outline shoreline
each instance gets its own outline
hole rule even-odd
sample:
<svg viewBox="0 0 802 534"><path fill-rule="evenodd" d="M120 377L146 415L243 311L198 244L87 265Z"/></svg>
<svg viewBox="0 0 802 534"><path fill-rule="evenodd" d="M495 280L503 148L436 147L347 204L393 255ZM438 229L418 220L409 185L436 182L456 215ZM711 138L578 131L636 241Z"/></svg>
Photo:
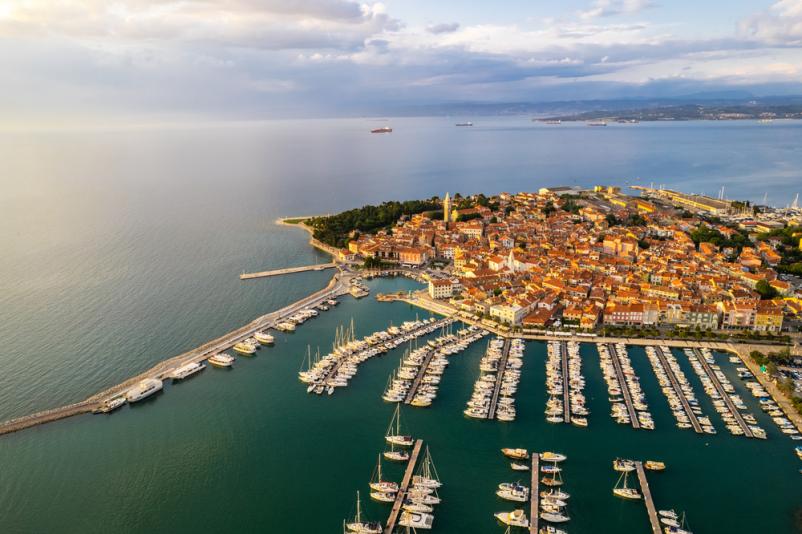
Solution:
<svg viewBox="0 0 802 534"><path fill-rule="evenodd" d="M305 224L305 221L311 218L322 216L324 215L309 215L311 216L289 217L285 217L276 219L275 224L279 226L283 226L299 228L305 231L309 234L309 239L308 243L313 247L332 256L332 259L336 262L339 255L338 249L334 248L314 238L314 229ZM297 220L298 222L294 223L286 222L289 220Z"/></svg>

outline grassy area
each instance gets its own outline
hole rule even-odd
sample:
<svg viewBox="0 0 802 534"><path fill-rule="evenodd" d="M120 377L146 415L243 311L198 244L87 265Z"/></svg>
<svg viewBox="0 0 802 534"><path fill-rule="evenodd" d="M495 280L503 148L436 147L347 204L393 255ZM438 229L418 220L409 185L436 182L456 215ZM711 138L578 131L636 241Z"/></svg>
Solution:
<svg viewBox="0 0 802 534"><path fill-rule="evenodd" d="M282 222L286 224L298 224L302 223L308 219L306 218L290 218L286 219L283 219Z"/></svg>

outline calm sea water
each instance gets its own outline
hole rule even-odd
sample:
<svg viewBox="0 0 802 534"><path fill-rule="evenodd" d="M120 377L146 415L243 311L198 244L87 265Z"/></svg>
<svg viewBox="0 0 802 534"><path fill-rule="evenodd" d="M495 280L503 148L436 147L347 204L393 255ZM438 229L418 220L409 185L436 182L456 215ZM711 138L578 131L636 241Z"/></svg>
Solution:
<svg viewBox="0 0 802 534"><path fill-rule="evenodd" d="M0 159L3 163L0 236L0 419L77 400L325 285L328 273L309 273L243 283L236 277L240 272L315 262L324 258L307 246L304 232L271 224L281 215L323 213L387 199L420 198L437 194L534 190L544 185L653 182L714 195L723 184L729 196L786 205L801 187L802 126L792 123L708 123L619 125L602 128L534 125L525 119L493 119L470 128L453 128L454 119L393 119L393 135L369 135L366 131L383 123L362 120L281 122L182 129L0 135ZM327 399L307 396L294 376L308 345L329 347L336 326L354 319L361 336L418 314L405 305L346 300L344 304L226 373L211 369L147 402L107 417L82 417L0 438L0 532L334 532L353 505L353 492L366 487L391 409L378 398L400 352L366 363L350 388ZM545 347L529 344L518 400L520 419L511 425L464 420L461 413L478 371L481 343L452 361L433 409L405 412L411 430L427 440L446 486L436 522L438 532L499 532L491 513L505 508L492 494L497 483L514 478L497 451L502 445L566 451L566 489L573 494L569 532L647 532L643 505L617 501L609 492L616 478L608 465L616 455L665 459L671 469L650 479L658 505L686 510L695 532L793 532L793 515L802 503L798 465L790 443L759 413L771 439L762 443L730 437L708 403L705 407L721 433L711 438L677 430L641 350L631 349L659 429L647 434L613 424L594 347L583 347L592 414L590 429L554 427L543 422ZM377 281L376 291L411 287L410 281ZM367 511L378 519L387 512L371 502ZM689 377L702 392L683 355L679 357ZM734 377L732 366L722 359L722 367Z"/></svg>

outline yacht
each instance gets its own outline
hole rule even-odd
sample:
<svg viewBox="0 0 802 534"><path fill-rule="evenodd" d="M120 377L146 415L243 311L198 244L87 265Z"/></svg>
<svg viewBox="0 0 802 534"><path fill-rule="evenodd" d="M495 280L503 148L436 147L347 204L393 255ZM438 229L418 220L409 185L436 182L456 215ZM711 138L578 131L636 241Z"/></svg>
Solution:
<svg viewBox="0 0 802 534"><path fill-rule="evenodd" d="M266 345L272 345L275 341L275 337L270 334L266 331L256 332L253 337L261 344Z"/></svg>
<svg viewBox="0 0 802 534"><path fill-rule="evenodd" d="M397 405L384 439L392 445L407 446L412 446L414 442L414 438L412 436L400 434L400 405Z"/></svg>
<svg viewBox="0 0 802 534"><path fill-rule="evenodd" d="M102 403L93 411L96 413L109 413L115 410L123 405L127 401L124 396L108 399Z"/></svg>
<svg viewBox="0 0 802 534"><path fill-rule="evenodd" d="M504 455L510 458L518 460L524 460L529 458L529 454L527 449L515 448L502 448L501 451Z"/></svg>
<svg viewBox="0 0 802 534"><path fill-rule="evenodd" d="M666 469L666 463L658 461L653 461L649 460L644 463L644 467L649 470L654 471L662 471Z"/></svg>
<svg viewBox="0 0 802 534"><path fill-rule="evenodd" d="M240 342L234 345L233 350L241 354L248 355L254 354L256 352L256 348L252 345L248 343L244 342Z"/></svg>
<svg viewBox="0 0 802 534"><path fill-rule="evenodd" d="M433 515L425 513L402 511L399 523L402 526L418 529L422 529L427 530L431 529L434 519Z"/></svg>
<svg viewBox="0 0 802 534"><path fill-rule="evenodd" d="M518 483L501 483L498 487L496 494L499 498L510 501L519 502L527 502L529 499L529 488Z"/></svg>
<svg viewBox="0 0 802 534"><path fill-rule="evenodd" d="M628 471L623 471L613 490L614 495L626 499L634 500L641 499L641 493L636 489L627 487Z"/></svg>
<svg viewBox="0 0 802 534"><path fill-rule="evenodd" d="M494 514L495 518L503 523L510 526L523 527L525 528L529 526L529 521L523 509L519 509L511 512L499 512Z"/></svg>
<svg viewBox="0 0 802 534"><path fill-rule="evenodd" d="M353 521L346 523L347 530L356 534L381 534L383 530L381 523L377 522L366 522L361 519L361 505L359 496L359 492L357 492L357 501L356 516Z"/></svg>
<svg viewBox="0 0 802 534"><path fill-rule="evenodd" d="M559 512L546 511L540 513L540 518L546 521L553 523L561 523L569 521L570 519L569 517Z"/></svg>
<svg viewBox="0 0 802 534"><path fill-rule="evenodd" d="M197 373L205 369L205 365L199 362L190 362L172 371L169 376L175 381L184 379Z"/></svg>
<svg viewBox="0 0 802 534"><path fill-rule="evenodd" d="M125 399L130 403L136 402L142 400L163 389L163 383L161 380L154 378L148 378L143 380L138 384L126 392Z"/></svg>
<svg viewBox="0 0 802 534"><path fill-rule="evenodd" d="M540 453L539 458L544 461L559 463L566 460L567 456L558 453L545 451L547 452Z"/></svg>
<svg viewBox="0 0 802 534"><path fill-rule="evenodd" d="M220 353L212 356L208 358L208 362L212 365L218 367L230 367L233 363L235 359L231 356L225 353Z"/></svg>

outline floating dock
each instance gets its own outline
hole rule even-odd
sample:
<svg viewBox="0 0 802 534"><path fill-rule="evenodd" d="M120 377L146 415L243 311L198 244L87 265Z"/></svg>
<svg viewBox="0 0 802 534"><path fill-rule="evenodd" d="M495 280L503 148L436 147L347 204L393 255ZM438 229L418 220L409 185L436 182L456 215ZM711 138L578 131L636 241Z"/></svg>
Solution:
<svg viewBox="0 0 802 534"><path fill-rule="evenodd" d="M336 263L317 264L297 267L286 268L266 271L251 273L243 273L238 277L242 280L254 279L259 278L276 276L295 273L313 271L320 271L336 267Z"/></svg>
<svg viewBox="0 0 802 534"><path fill-rule="evenodd" d="M570 380L568 364L568 345L567 341L560 341L563 386L563 399L564 415L563 422L567 424L571 424L570 387Z"/></svg>
<svg viewBox="0 0 802 534"><path fill-rule="evenodd" d="M503 377L506 371L506 366L511 346L511 342L510 338L505 338L502 352L502 356L499 362L497 377L493 394L491 400L488 412L487 419L494 419L495 415Z"/></svg>
<svg viewBox="0 0 802 534"><path fill-rule="evenodd" d="M635 464L638 477L651 526L652 534L663 534L657 512L643 465L642 461L636 461Z"/></svg>
<svg viewBox="0 0 802 534"><path fill-rule="evenodd" d="M392 534L398 520L406 493L412 480L413 474L420 454L422 449L423 443L423 439L417 439L415 443L411 454L394 502L384 530L384 534Z"/></svg>
<svg viewBox="0 0 802 534"><path fill-rule="evenodd" d="M669 364L664 352L667 348L663 346L657 346L654 351L671 383L674 390L683 406L683 408L691 423L695 432L700 434L704 432L683 391L675 374Z"/></svg>
<svg viewBox="0 0 802 534"><path fill-rule="evenodd" d="M704 356L698 348L692 348L692 350L711 381L733 416L739 426L743 431L745 436L749 438L754 438L754 434L744 420L740 412L734 404L729 395L724 389L721 383L713 370L706 360Z"/></svg>
<svg viewBox="0 0 802 534"><path fill-rule="evenodd" d="M638 429L641 427L631 397L628 384L625 380L622 367L620 362L618 353L615 345L611 343L607 345L610 352L611 357L616 373L625 403L630 416L630 422L633 428Z"/></svg>
<svg viewBox="0 0 802 534"><path fill-rule="evenodd" d="M539 534L538 526L539 528L539 453L533 451L531 460L531 474L530 497L530 519L529 534Z"/></svg>

